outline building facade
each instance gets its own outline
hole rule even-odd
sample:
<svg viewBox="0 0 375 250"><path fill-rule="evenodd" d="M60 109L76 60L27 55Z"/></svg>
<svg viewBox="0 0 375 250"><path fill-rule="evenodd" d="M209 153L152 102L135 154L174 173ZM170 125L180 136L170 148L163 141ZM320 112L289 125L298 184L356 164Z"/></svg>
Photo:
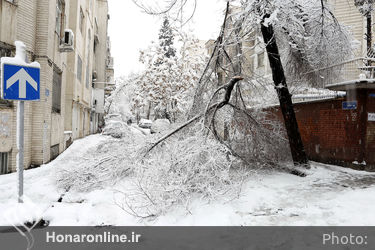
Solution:
<svg viewBox="0 0 375 250"><path fill-rule="evenodd" d="M44 164L54 159L70 145L73 140L97 132L99 116L104 113L104 88L93 83L95 74L101 76L106 74L105 66L107 54L106 40L107 36L108 14L108 5L107 0L0 0L0 50L1 56L13 56L15 52L14 42L18 40L24 42L27 48L29 61L37 61L41 64L40 91L40 101L34 102L25 102L25 152L24 167L37 166ZM1 173L15 172L17 151L16 142L16 117L17 107L16 102L0 100L0 135Z"/></svg>
<svg viewBox="0 0 375 250"><path fill-rule="evenodd" d="M107 37L107 44L106 71L105 91L105 95L108 96L113 92L115 88L114 73L114 59L111 55L111 42L109 37Z"/></svg>
<svg viewBox="0 0 375 250"><path fill-rule="evenodd" d="M367 29L366 18L359 12L358 8L354 5L354 1L338 0L327 0L335 16L340 23L348 27L354 38L356 40L360 43L356 51L354 56L365 56L367 49L366 42L365 38L366 38ZM372 39L374 42L374 33L372 33Z"/></svg>

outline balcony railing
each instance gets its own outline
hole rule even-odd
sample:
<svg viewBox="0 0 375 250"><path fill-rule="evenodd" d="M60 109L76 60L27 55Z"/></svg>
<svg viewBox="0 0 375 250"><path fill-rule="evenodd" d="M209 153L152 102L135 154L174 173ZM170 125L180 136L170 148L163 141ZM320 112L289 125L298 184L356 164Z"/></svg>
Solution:
<svg viewBox="0 0 375 250"><path fill-rule="evenodd" d="M313 86L318 87L325 87L328 85L368 80L375 80L375 58L371 58L361 57L362 58L357 58L341 63L337 64L327 67L308 72L303 75Z"/></svg>

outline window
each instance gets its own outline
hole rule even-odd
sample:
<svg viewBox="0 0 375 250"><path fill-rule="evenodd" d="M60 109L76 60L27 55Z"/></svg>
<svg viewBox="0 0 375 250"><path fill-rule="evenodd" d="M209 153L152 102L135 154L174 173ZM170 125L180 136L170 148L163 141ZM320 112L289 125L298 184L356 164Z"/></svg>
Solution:
<svg viewBox="0 0 375 250"><path fill-rule="evenodd" d="M2 46L4 45L0 44L0 57L11 57L12 54L11 47L6 45Z"/></svg>
<svg viewBox="0 0 375 250"><path fill-rule="evenodd" d="M0 42L0 58L3 57L10 57L12 56L12 52L11 47L5 44L1 44ZM11 106L11 101L7 101L3 99L0 96L0 106Z"/></svg>
<svg viewBox="0 0 375 250"><path fill-rule="evenodd" d="M89 63L87 63L86 74L86 88L89 88L90 78L89 67Z"/></svg>
<svg viewBox="0 0 375 250"><path fill-rule="evenodd" d="M91 31L89 28L88 33L88 37L87 54L87 61L86 65L87 63L86 70L86 88L89 88L90 80L90 63L91 47Z"/></svg>
<svg viewBox="0 0 375 250"><path fill-rule="evenodd" d="M257 67L259 68L264 66L264 52L263 52L259 54L258 53Z"/></svg>
<svg viewBox="0 0 375 250"><path fill-rule="evenodd" d="M77 78L81 83L82 77L82 60L79 55L77 55L78 59L77 57Z"/></svg>
<svg viewBox="0 0 375 250"><path fill-rule="evenodd" d="M6 153L0 152L0 175L3 174L7 174L8 172L8 160L9 156L8 158L9 153Z"/></svg>
<svg viewBox="0 0 375 250"><path fill-rule="evenodd" d="M81 7L80 9L80 15L79 24L79 28L81 32L81 34L83 34L84 18L85 18L84 13Z"/></svg>
<svg viewBox="0 0 375 250"><path fill-rule="evenodd" d="M94 49L93 47L94 51L94 54L96 54L98 43L96 38L94 41ZM97 37L96 35L95 37Z"/></svg>
<svg viewBox="0 0 375 250"><path fill-rule="evenodd" d="M99 43L98 28L97 18L95 18L95 28L94 35L95 33L94 38L94 53L96 53L97 47Z"/></svg>
<svg viewBox="0 0 375 250"><path fill-rule="evenodd" d="M61 93L62 77L62 73L55 69L54 68L53 77L53 87L52 92L53 90L52 97L52 111L58 113L62 112L61 111Z"/></svg>
<svg viewBox="0 0 375 250"><path fill-rule="evenodd" d="M55 30L59 37L62 38L63 36L64 25L65 19L65 4L63 0L57 0L56 11L56 30Z"/></svg>

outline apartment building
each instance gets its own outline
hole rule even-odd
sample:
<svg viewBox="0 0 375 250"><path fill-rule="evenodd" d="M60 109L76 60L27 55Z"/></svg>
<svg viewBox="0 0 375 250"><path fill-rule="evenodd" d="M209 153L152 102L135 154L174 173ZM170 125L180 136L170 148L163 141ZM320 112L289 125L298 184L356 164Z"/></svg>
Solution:
<svg viewBox="0 0 375 250"><path fill-rule="evenodd" d="M240 43L235 42L234 40L229 42L229 44L225 49L228 54L231 58L230 62L222 53L222 55L219 61L220 67L217 68L217 72L219 84L220 86L229 80L228 75L229 70L232 74L236 75L240 74L248 80L254 77L263 77L269 80L272 80L271 71L265 48L261 39L261 35L254 32L245 36ZM241 11L240 7L232 5L229 11L227 21L226 20L227 30L226 28L228 34L223 34L226 36L233 33L236 25L235 14ZM214 40L209 40L204 44L209 55L211 55L216 45ZM237 55L241 55L241 61L240 63L238 59L240 59ZM233 67L228 65L233 62Z"/></svg>
<svg viewBox="0 0 375 250"><path fill-rule="evenodd" d="M353 36L359 43L358 49L357 50L355 56L365 56L367 51L366 37L367 29L367 22L365 17L359 12L358 8L354 5L354 1L340 0L328 0L328 2L333 11L334 14L338 21L348 27L351 32ZM374 31L372 27L372 40L374 45ZM374 23L374 14L373 12L372 17Z"/></svg>
<svg viewBox="0 0 375 250"><path fill-rule="evenodd" d="M109 37L107 37L107 50L106 69L106 76L105 95L108 96L109 96L115 88L114 73L114 59L111 55L111 42Z"/></svg>
<svg viewBox="0 0 375 250"><path fill-rule="evenodd" d="M73 140L97 131L99 116L104 113L104 87L93 84L95 75L99 75L105 82L107 49L106 45L108 17L108 4L106 0L0 0L0 50L1 56L14 56L15 50L13 45L16 40L24 42L27 48L28 61L38 61L41 66L40 102L25 102L25 124L24 167L37 166L48 162L56 157L68 147ZM13 172L16 168L16 118L17 106L15 102L0 100L0 161L1 173Z"/></svg>
<svg viewBox="0 0 375 250"><path fill-rule="evenodd" d="M98 132L98 129L104 126L104 116L105 92L106 84L113 81L114 70L113 69L113 63L112 66L112 72L108 72L108 57L111 57L111 48L108 42L109 36L108 38L107 30L109 18L108 11L108 5L107 1L96 1L96 10L102 10L100 11L96 11L96 15L94 25L94 59L93 80L92 78L93 86L93 91L92 106L93 110L91 118L92 118L91 133Z"/></svg>
<svg viewBox="0 0 375 250"><path fill-rule="evenodd" d="M67 58L69 66L67 86L65 98L65 104L67 108L65 110L65 131L71 131L72 140L86 136L91 133L97 132L100 118L104 112L104 84L106 80L106 69L107 47L106 43L107 37L108 11L108 5L107 1L98 0L94 1L86 0L79 0L75 1L71 1L69 11L71 14L69 20L69 27L75 35L75 48L73 53L69 53Z"/></svg>

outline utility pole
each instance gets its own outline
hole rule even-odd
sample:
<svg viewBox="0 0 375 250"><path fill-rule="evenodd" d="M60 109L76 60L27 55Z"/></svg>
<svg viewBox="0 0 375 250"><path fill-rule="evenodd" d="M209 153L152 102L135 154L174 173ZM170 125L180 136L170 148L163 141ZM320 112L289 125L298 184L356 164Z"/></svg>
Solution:
<svg viewBox="0 0 375 250"><path fill-rule="evenodd" d="M273 78L274 83L278 96L280 104L281 111L283 115L284 120L294 165L303 165L308 167L308 159L304 149L295 114L291 97L286 81L286 79L279 52L275 37L273 26L271 24L265 25L263 21L267 18L269 18L269 15L265 15L261 24L261 30L266 48L269 60Z"/></svg>

